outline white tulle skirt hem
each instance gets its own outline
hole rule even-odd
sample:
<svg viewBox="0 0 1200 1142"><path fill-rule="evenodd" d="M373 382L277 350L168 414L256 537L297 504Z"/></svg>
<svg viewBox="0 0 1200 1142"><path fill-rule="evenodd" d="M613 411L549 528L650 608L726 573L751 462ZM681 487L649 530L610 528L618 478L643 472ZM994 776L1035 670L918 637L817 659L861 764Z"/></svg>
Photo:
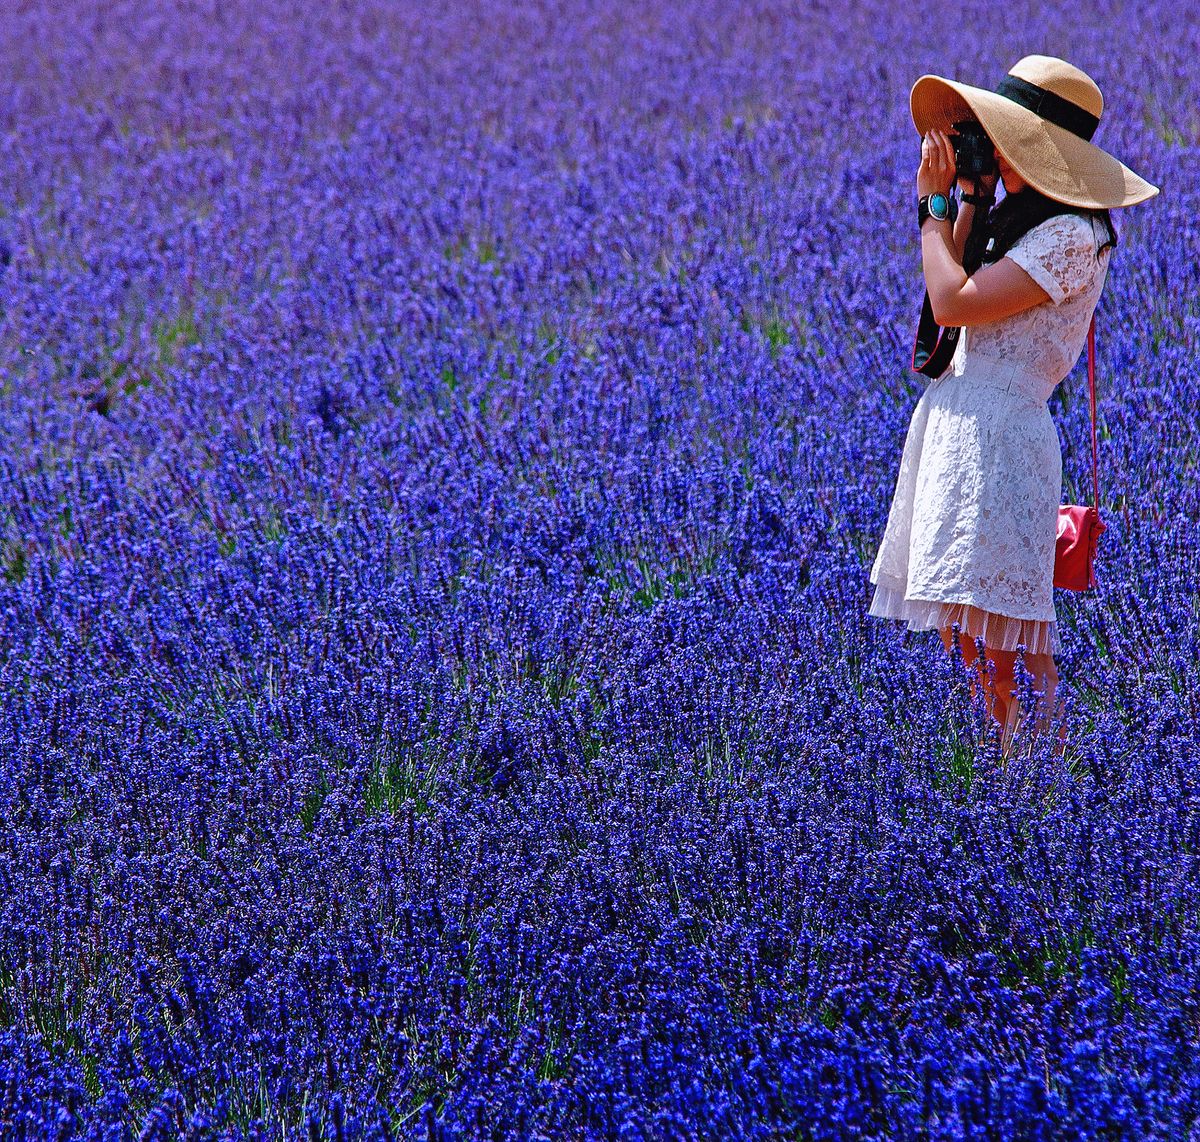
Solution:
<svg viewBox="0 0 1200 1142"><path fill-rule="evenodd" d="M1061 642L1055 621L1020 618L991 612L970 604L927 600L906 599L903 590L881 582L876 585L868 613L872 616L906 621L909 630L930 630L948 628L957 621L961 631L973 638L982 638L986 649L1017 650L1019 645L1024 645L1027 654L1060 654Z"/></svg>

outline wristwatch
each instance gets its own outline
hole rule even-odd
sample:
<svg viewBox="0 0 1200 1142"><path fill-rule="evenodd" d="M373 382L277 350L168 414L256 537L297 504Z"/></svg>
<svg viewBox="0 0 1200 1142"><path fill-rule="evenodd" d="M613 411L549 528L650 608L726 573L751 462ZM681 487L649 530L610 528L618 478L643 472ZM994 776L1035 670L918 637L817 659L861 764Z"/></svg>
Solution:
<svg viewBox="0 0 1200 1142"><path fill-rule="evenodd" d="M978 206L989 204L994 201L994 196L986 193L974 194L963 192L961 196L963 202Z"/></svg>
<svg viewBox="0 0 1200 1142"><path fill-rule="evenodd" d="M957 217L957 202L951 197L939 192L920 197L918 203L918 227L922 226L927 217L932 217L939 220L949 219L952 223Z"/></svg>

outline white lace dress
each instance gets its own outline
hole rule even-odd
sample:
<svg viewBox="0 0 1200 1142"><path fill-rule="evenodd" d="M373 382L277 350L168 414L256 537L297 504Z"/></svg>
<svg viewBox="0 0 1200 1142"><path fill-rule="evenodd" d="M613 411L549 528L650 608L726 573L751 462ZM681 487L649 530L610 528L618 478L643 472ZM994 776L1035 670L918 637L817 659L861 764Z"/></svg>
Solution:
<svg viewBox="0 0 1200 1142"><path fill-rule="evenodd" d="M1046 401L1084 349L1090 319L1105 283L1111 247L1097 253L1104 236L1102 224L1077 214L1058 215L1029 230L1006 254L1047 291L1050 300L999 321L964 327L950 368L927 386L912 413L886 527L869 578L875 586L869 615L905 620L910 630L947 628L957 620L963 633L983 638L986 648L1057 654L1061 650L1052 587L1062 464L1058 435Z"/></svg>

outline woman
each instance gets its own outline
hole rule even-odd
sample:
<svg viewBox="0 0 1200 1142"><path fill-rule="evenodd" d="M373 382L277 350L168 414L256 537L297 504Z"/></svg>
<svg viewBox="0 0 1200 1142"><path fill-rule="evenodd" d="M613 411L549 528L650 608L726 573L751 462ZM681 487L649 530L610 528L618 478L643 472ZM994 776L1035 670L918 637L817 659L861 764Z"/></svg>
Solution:
<svg viewBox="0 0 1200 1142"><path fill-rule="evenodd" d="M1104 103L1098 87L1084 72L1055 57L1032 55L1019 60L994 92L929 75L919 78L910 95L911 116L923 142L917 183L924 278L936 322L962 328L949 368L927 386L912 414L886 528L869 578L875 586L870 615L905 620L911 630L937 629L949 652L956 623L965 662L976 664L1007 753L1020 712L1014 692L1014 666L1019 646L1045 705L1034 731L1049 727L1058 677L1053 657L1060 649L1052 591L1062 460L1047 399L1079 358L1117 239L1108 210L1144 201L1159 190L1091 142ZM977 120L991 141L1006 195L990 210L995 174L980 186L959 180L964 203L954 218L955 157L949 129L961 120ZM973 241L966 266L963 254L976 209L990 212L982 222L987 245ZM994 667L994 690L985 659L977 656L977 637ZM1056 749L1065 745L1065 725Z"/></svg>

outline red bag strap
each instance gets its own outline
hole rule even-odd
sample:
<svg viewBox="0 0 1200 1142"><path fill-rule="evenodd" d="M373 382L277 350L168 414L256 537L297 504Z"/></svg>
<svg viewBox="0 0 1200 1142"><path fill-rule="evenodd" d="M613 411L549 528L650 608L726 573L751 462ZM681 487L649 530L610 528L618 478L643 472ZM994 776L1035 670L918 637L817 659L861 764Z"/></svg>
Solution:
<svg viewBox="0 0 1200 1142"><path fill-rule="evenodd" d="M1095 362L1095 313L1093 312L1088 332L1088 372L1090 396L1094 497L1094 504L1098 510L1099 500L1098 459L1096 417Z"/></svg>

